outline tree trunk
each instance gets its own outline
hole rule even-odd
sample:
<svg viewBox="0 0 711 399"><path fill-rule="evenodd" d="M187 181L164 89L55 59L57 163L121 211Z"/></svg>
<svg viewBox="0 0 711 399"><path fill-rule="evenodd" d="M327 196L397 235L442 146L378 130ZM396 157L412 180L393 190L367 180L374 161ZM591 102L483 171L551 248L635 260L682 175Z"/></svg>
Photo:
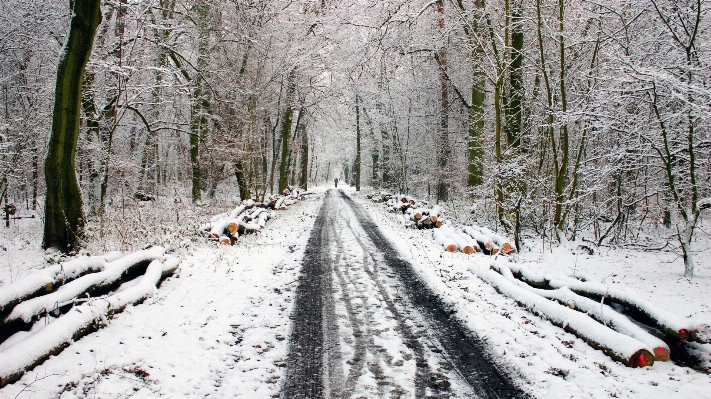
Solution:
<svg viewBox="0 0 711 399"><path fill-rule="evenodd" d="M442 43L438 53L439 70L440 92L440 127L439 135L437 139L437 164L438 168L437 189L437 201L448 201L449 188L448 181L449 177L447 168L451 150L450 149L448 131L448 89L447 66L446 35L444 21L444 4L443 0L437 0L436 5L439 16L438 26L440 31Z"/></svg>
<svg viewBox="0 0 711 399"><path fill-rule="evenodd" d="M355 170L355 181L356 191L360 191L361 179L361 141L360 120L360 116L359 97L356 93L355 101L356 99L356 155L354 168Z"/></svg>
<svg viewBox="0 0 711 399"><path fill-rule="evenodd" d="M296 87L295 78L296 70L292 69L289 74L285 105L286 109L282 126L281 143L281 156L279 172L279 193L282 193L287 186L288 170L288 162L290 138L292 128L293 112L293 103Z"/></svg>
<svg viewBox="0 0 711 399"><path fill-rule="evenodd" d="M523 30L523 20L521 14L522 3L516 1L512 9L511 16L511 59L509 76L510 84L509 100L506 111L507 123L506 131L508 146L515 148L519 147L521 138L522 105L521 107L522 95L522 70L524 37Z"/></svg>
<svg viewBox="0 0 711 399"><path fill-rule="evenodd" d="M309 160L309 145L307 131L308 130L304 129L301 135L301 147L300 170L300 180L299 185L302 189L307 190L308 188L309 174L308 176L309 168L308 170Z"/></svg>
<svg viewBox="0 0 711 399"><path fill-rule="evenodd" d="M82 85L86 64L90 56L96 29L102 18L99 0L74 1L69 34L58 64L52 127L45 163L45 177L47 191L45 209L45 225L42 248L54 247L65 253L78 250L84 233L84 215L80 191L75 170L75 156L80 127L80 117Z"/></svg>

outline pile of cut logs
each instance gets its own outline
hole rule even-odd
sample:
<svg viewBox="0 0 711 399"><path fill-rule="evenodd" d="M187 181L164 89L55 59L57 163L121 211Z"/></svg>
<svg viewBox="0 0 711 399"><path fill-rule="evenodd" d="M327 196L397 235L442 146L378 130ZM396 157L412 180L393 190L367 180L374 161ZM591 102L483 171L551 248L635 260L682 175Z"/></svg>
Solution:
<svg viewBox="0 0 711 399"><path fill-rule="evenodd" d="M212 218L211 222L202 226L201 230L208 239L215 240L222 244L229 245L234 244L240 235L243 235L258 232L265 228L267 221L274 217L273 210L286 210L291 205L311 194L307 192L302 192L297 189L288 190L282 195L271 196L262 202L256 202L251 199L244 201L232 211L218 215Z"/></svg>
<svg viewBox="0 0 711 399"><path fill-rule="evenodd" d="M481 227L474 225L455 227L442 217L443 209L438 205L429 206L427 201L419 200L408 196L385 193L374 193L365 196L375 202L384 203L389 212L402 213L401 220L405 226L420 229L438 229L433 231L434 239L441 244L447 252L462 252L469 255L474 253L481 252L486 255L508 255L516 252L516 248L512 240L498 234L485 227Z"/></svg>
<svg viewBox="0 0 711 399"><path fill-rule="evenodd" d="M27 371L32 369L51 356L59 353L72 342L106 325L108 319L130 305L136 305L151 297L162 280L174 273L180 263L179 259L167 254L164 248L158 246L125 255L117 251L100 256L81 256L63 263L39 270L11 284L0 286L0 369L0 388L16 381Z"/></svg>

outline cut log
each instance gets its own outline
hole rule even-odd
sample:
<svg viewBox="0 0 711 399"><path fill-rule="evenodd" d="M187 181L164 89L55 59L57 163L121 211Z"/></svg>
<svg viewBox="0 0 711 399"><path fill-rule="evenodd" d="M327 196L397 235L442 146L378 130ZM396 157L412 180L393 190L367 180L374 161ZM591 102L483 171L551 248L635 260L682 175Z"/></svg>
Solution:
<svg viewBox="0 0 711 399"><path fill-rule="evenodd" d="M460 229L455 229L456 233L457 234L468 243L468 245L472 247L474 250L474 252L482 252L481 248L475 240L465 233Z"/></svg>
<svg viewBox="0 0 711 399"><path fill-rule="evenodd" d="M217 238L223 235L228 223L237 218L242 214L249 208L249 201L244 201L243 204L237 207L225 218L220 220L213 223L209 233L210 237ZM253 200L251 204L253 207Z"/></svg>
<svg viewBox="0 0 711 399"><path fill-rule="evenodd" d="M462 237L458 235L452 227L448 225L443 225L439 230L447 237L455 242L458 249L465 254L470 255L475 252L475 248L471 244L473 240L466 240Z"/></svg>
<svg viewBox="0 0 711 399"><path fill-rule="evenodd" d="M625 307L628 314L639 321L657 328L670 336L685 340L693 340L695 327L693 321L680 318L655 306L650 302L634 294L599 283L591 282L583 282L571 279L563 279L550 278L549 283L550 287L555 288L566 287L577 294L599 301L603 299L605 303L614 303Z"/></svg>
<svg viewBox="0 0 711 399"><path fill-rule="evenodd" d="M226 236L221 236L219 239L219 243L225 245L230 245L232 244L232 240L230 237Z"/></svg>
<svg viewBox="0 0 711 399"><path fill-rule="evenodd" d="M265 212L260 213L259 216L257 224L259 225L260 229L264 229L266 225L266 223L269 218L269 213L265 211Z"/></svg>
<svg viewBox="0 0 711 399"><path fill-rule="evenodd" d="M3 360L0 364L0 388L19 380L25 372L30 370L43 362L51 356L59 353L72 342L106 325L105 320L113 315L122 311L129 305L136 305L141 303L152 296L159 282L165 277L173 273L177 268L180 262L178 258L169 258L164 263L156 259L149 264L144 275L138 278L138 282L130 287L115 294L98 300L88 302L74 308L68 313L60 317L48 325L36 329L28 336L3 350L0 354Z"/></svg>
<svg viewBox="0 0 711 399"><path fill-rule="evenodd" d="M479 231L486 236L490 237L501 249L501 253L502 252L506 254L515 253L517 250L513 242L513 241L498 234L485 227L480 227L475 225L471 225L474 229Z"/></svg>
<svg viewBox="0 0 711 399"><path fill-rule="evenodd" d="M438 219L441 212L441 208L439 205L435 205L429 210L429 214L430 220L434 223L436 223Z"/></svg>
<svg viewBox="0 0 711 399"><path fill-rule="evenodd" d="M513 299L521 306L582 339L595 349L600 349L611 358L624 364L629 367L637 367L652 366L654 362L654 356L651 348L638 340L606 327L584 314L549 300L520 287L505 277L491 270L471 270L483 280L493 286L500 293Z"/></svg>
<svg viewBox="0 0 711 399"><path fill-rule="evenodd" d="M100 256L80 257L61 263L63 264L50 266L38 271L32 273L25 277L20 279L14 283L0 287L0 315L6 315L17 304L22 301L42 295L48 292L47 288L52 291L67 283L88 273L95 273L103 270L106 264L123 256L121 252L115 251Z"/></svg>
<svg viewBox="0 0 711 399"><path fill-rule="evenodd" d="M442 245L446 251L451 252L458 252L458 247L455 241L450 238L444 233L439 229L433 230L433 234L436 241Z"/></svg>
<svg viewBox="0 0 711 399"><path fill-rule="evenodd" d="M120 282L138 273L142 273L147 265L153 260L163 258L165 251L163 247L154 247L149 249L132 253L106 264L103 271L86 275L62 286L57 291L19 303L2 322L6 324L18 321L29 323L36 317L64 306L71 306L74 299L80 296L87 294L94 296L103 294L118 286Z"/></svg>
<svg viewBox="0 0 711 399"><path fill-rule="evenodd" d="M463 229L464 232L475 240L485 254L490 255L496 255L500 249L491 238L484 235L480 232L476 230L469 226L465 226Z"/></svg>
<svg viewBox="0 0 711 399"><path fill-rule="evenodd" d="M604 325L618 332L636 339L652 348L655 361L668 361L670 357L670 348L664 341L654 336L609 306L576 294L566 287L550 290L535 288L521 281L514 278L516 274L509 266L519 267L519 265L508 264L504 262L491 262L491 268L510 279L519 286L545 298L555 301L570 308L586 314Z"/></svg>
<svg viewBox="0 0 711 399"><path fill-rule="evenodd" d="M274 209L279 210L283 210L286 208L283 208L283 203L286 198L287 197L279 197L276 201Z"/></svg>
<svg viewBox="0 0 711 399"><path fill-rule="evenodd" d="M255 233L261 230L260 224L241 222L241 220L238 224L238 231L240 235Z"/></svg>

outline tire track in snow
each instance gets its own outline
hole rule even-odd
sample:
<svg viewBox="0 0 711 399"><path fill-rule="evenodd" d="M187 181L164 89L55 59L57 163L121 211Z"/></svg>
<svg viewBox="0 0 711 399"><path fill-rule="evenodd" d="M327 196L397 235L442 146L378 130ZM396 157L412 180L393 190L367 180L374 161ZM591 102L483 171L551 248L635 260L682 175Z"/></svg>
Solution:
<svg viewBox="0 0 711 399"><path fill-rule="evenodd" d="M340 196L349 206L370 240L383 255L386 263L398 276L403 285L410 302L426 320L449 360L455 368L479 397L486 398L521 398L525 395L507 378L499 372L494 363L487 357L484 344L454 318L445 305L417 275L410 264L399 256L398 252L374 225L367 223L369 219L362 207L341 191Z"/></svg>
<svg viewBox="0 0 711 399"><path fill-rule="evenodd" d="M329 190L326 194L307 245L295 298L286 374L280 398L400 397L442 397L514 398L523 396L493 365L484 355L483 346L450 315L445 306L416 275L410 264L400 258L392 246L375 227L370 225L364 211L345 194ZM354 216L360 223L350 223Z"/></svg>

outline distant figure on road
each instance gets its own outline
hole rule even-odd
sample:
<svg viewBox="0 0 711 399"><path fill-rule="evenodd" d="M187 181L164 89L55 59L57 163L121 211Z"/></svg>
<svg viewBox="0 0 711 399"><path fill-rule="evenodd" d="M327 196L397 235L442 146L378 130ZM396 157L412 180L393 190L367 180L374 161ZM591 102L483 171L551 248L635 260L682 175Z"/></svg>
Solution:
<svg viewBox="0 0 711 399"><path fill-rule="evenodd" d="M338 178L336 178L334 180L335 186L337 189L338 182Z"/></svg>

